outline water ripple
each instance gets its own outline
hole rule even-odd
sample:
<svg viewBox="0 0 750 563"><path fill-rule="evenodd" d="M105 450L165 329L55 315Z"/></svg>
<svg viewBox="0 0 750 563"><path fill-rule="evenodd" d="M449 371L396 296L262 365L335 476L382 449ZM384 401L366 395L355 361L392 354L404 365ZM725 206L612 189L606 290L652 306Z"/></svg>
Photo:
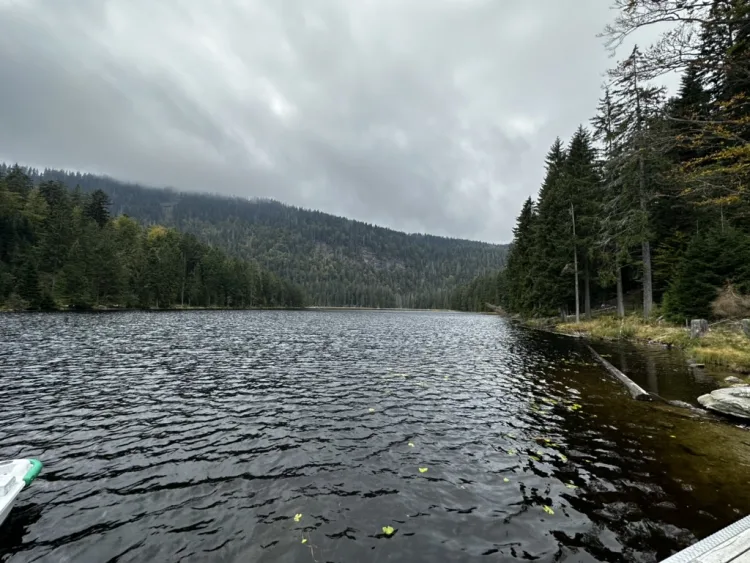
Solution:
<svg viewBox="0 0 750 563"><path fill-rule="evenodd" d="M660 447L649 437L662 432L653 414L617 412L621 391L571 343L535 336L488 316L424 313L270 312L106 313L102 314L6 315L1 322L0 458L39 457L46 463L42 476L23 496L0 532L0 557L4 561L469 561L656 561L733 516L722 500L697 506L692 525L675 509L702 485L669 477L660 465ZM391 538L381 532L384 525L396 529Z"/></svg>

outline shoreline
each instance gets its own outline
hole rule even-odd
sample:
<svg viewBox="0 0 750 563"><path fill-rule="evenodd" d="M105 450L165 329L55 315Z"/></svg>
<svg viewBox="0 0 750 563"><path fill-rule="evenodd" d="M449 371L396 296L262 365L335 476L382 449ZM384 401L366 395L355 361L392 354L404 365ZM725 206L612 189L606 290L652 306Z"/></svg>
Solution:
<svg viewBox="0 0 750 563"><path fill-rule="evenodd" d="M59 307L48 309L12 309L0 307L0 314L23 313L90 313L133 312L166 312L189 311L372 311L395 312L418 312L461 313L448 309L389 308L342 306L313 306L291 307L217 307L178 306L166 308L110 307L101 306L88 308L69 308Z"/></svg>
<svg viewBox="0 0 750 563"><path fill-rule="evenodd" d="M648 345L659 345L669 348L673 347L683 350L687 356L696 362L724 368L737 373L750 374L750 340L739 330L732 330L728 325L720 325L712 327L707 335L691 340L688 328L661 321L645 321L637 316L627 316L621 319L613 316L604 316L593 319L585 319L578 323L547 319L517 319L522 325L576 338L583 338L593 341L625 341Z"/></svg>
<svg viewBox="0 0 750 563"><path fill-rule="evenodd" d="M102 313L125 312L170 312L193 311L242 311L265 310L305 310L305 307L243 307L239 308L231 307L203 307L179 306L178 307L162 308L113 307L71 308L60 307L51 309L10 309L0 308L0 314L27 313Z"/></svg>
<svg viewBox="0 0 750 563"><path fill-rule="evenodd" d="M349 306L309 306L303 308L306 310L327 311L325 310L338 311L369 311L400 312L434 312L455 313L461 311L454 311L450 309L410 308L388 308Z"/></svg>

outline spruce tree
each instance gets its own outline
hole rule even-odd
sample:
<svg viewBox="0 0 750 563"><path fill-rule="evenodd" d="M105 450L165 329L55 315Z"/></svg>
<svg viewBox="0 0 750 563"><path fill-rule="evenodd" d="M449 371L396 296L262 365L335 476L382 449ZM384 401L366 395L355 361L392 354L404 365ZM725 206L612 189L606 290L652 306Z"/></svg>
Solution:
<svg viewBox="0 0 750 563"><path fill-rule="evenodd" d="M573 298L572 284L573 278L565 273L567 266L573 262L573 249L572 226L570 211L570 202L564 181L566 153L561 140L557 138L551 147L545 160L546 174L539 192L533 229L533 249L529 254L531 284L527 291L535 309L540 314L555 314Z"/></svg>
<svg viewBox="0 0 750 563"><path fill-rule="evenodd" d="M599 102L596 116L592 119L594 138L601 143L601 158L598 163L599 173L602 183L598 203L599 231L596 243L597 259L599 264L598 277L600 283L606 287L614 284L616 288L616 308L619 318L625 315L624 298L623 268L629 261L627 230L621 220L625 207L621 193L622 178L616 165L616 149L619 136L621 107L612 97L609 88L605 88L604 94Z"/></svg>
<svg viewBox="0 0 750 563"><path fill-rule="evenodd" d="M655 190L655 179L649 172L648 162L653 156L653 149L650 123L659 115L664 92L663 88L651 86L648 82L650 76L641 70L642 57L637 45L628 57L609 72L613 80L611 93L618 111L614 116L613 167L616 181L622 194L624 217L629 231L633 233L640 244L641 255L643 305L643 316L648 317L653 306L653 291L651 253L651 234L649 230L649 217ZM637 206L628 204L626 200L637 202Z"/></svg>
<svg viewBox="0 0 750 563"><path fill-rule="evenodd" d="M529 315L535 308L535 297L533 291L533 276L531 267L534 259L534 231L535 211L532 199L528 198L525 202L513 230L514 238L508 256L505 274L507 291L504 304L509 311L518 312Z"/></svg>
<svg viewBox="0 0 750 563"><path fill-rule="evenodd" d="M591 317L591 281L595 274L596 246L600 228L599 213L599 206L601 202L600 181L596 163L596 153L593 147L590 133L580 125L571 140L563 168L562 191L569 203L572 241L574 253L574 261L581 266L574 269L581 272L583 278L584 308L586 316Z"/></svg>
<svg viewBox="0 0 750 563"><path fill-rule="evenodd" d="M105 192L100 189L96 189L89 197L89 201L85 206L85 214L96 222L99 227L102 228L106 225L110 218L109 207L111 204L109 197Z"/></svg>
<svg viewBox="0 0 750 563"><path fill-rule="evenodd" d="M33 182L29 175L27 174L25 169L16 164L7 171L4 180L7 189L25 199L33 188Z"/></svg>
<svg viewBox="0 0 750 563"><path fill-rule="evenodd" d="M664 311L671 320L678 322L684 322L693 318L712 318L711 304L716 298L720 289L728 283L733 284L741 293L750 294L750 235L734 229L728 229L723 232L716 230L696 234L691 241L679 265L677 274L664 299Z"/></svg>

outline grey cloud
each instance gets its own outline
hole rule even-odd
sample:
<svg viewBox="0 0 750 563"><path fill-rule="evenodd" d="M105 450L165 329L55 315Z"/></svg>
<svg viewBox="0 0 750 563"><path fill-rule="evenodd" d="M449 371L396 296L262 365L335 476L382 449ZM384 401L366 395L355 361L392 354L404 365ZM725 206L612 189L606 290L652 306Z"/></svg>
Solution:
<svg viewBox="0 0 750 563"><path fill-rule="evenodd" d="M603 73L609 62L597 34L611 15L604 0L408 0L285 0L267 1L143 0L18 0L0 3L0 158L36 165L94 171L142 183L247 196L265 196L400 229L495 241L507 241L522 200L537 191L543 172L543 157L556 135L567 137L593 114Z"/></svg>

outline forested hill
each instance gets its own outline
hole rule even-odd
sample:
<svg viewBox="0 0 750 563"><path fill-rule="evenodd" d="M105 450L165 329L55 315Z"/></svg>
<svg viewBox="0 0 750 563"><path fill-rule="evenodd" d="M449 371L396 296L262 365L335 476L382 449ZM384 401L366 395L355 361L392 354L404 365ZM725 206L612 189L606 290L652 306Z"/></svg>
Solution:
<svg viewBox="0 0 750 563"><path fill-rule="evenodd" d="M601 305L611 305L620 316L637 309L642 315L682 323L693 318L720 319L743 318L750 315L750 6L747 2L690 0L655 2L648 0L617 0L621 10L604 34L614 45L651 23L668 20L674 24L650 49L634 48L609 71L609 82L592 114L591 128L580 127L566 144L559 138L552 143L546 159L546 174L536 199L529 198L520 210L505 270L499 275L483 277L461 289L458 301L462 308L481 308L488 299L498 299L506 311L527 316L549 316L579 310L586 316ZM672 97L652 78L676 71L682 75L679 90Z"/></svg>
<svg viewBox="0 0 750 563"><path fill-rule="evenodd" d="M85 193L100 189L110 196L113 215L126 214L146 224L164 224L195 235L202 241L223 249L235 256L256 261L284 279L299 285L304 289L310 304L325 306L349 306L447 308L454 289L476 277L502 267L506 251L506 246L427 235L405 233L316 211L290 206L271 200L253 200L205 194L179 192L169 189L150 188L121 182L106 177L55 170L30 170L34 182L58 180L71 187L79 186ZM0 165L1 173L7 172L7 165Z"/></svg>
<svg viewBox="0 0 750 563"><path fill-rule="evenodd" d="M133 219L125 216L111 217L109 197L99 189L87 195L78 190L71 191L60 181L44 181L36 187L20 167L0 174L0 308L14 310L72 308L170 308L176 306L237 308L260 307L298 307L304 305L304 295L297 287L248 261L229 257L219 249L200 243L195 236L156 224L145 228Z"/></svg>

